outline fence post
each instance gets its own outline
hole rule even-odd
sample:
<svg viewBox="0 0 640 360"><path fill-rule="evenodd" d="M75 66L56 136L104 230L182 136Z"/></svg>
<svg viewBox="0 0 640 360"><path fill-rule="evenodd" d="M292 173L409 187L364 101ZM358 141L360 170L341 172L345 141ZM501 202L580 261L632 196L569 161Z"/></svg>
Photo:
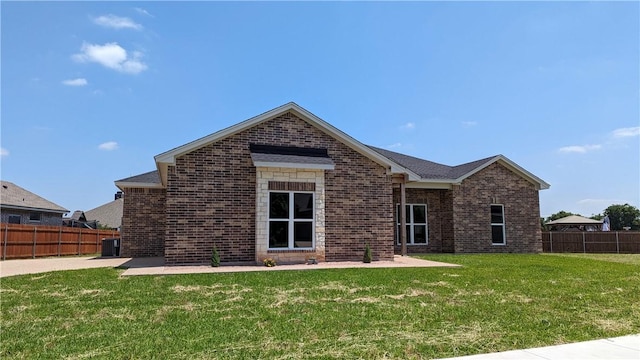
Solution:
<svg viewBox="0 0 640 360"><path fill-rule="evenodd" d="M97 230L96 235L96 245L95 252L98 253L99 240L99 236L100 232L101 231Z"/></svg>
<svg viewBox="0 0 640 360"><path fill-rule="evenodd" d="M36 244L37 230L37 226L34 226L33 244L32 254L32 258L36 259Z"/></svg>
<svg viewBox="0 0 640 360"><path fill-rule="evenodd" d="M585 235L585 232L582 232L583 248L583 253L586 253Z"/></svg>
<svg viewBox="0 0 640 360"><path fill-rule="evenodd" d="M618 235L619 233L617 230L616 232L616 246L617 254L619 254L619 239Z"/></svg>
<svg viewBox="0 0 640 360"><path fill-rule="evenodd" d="M62 226L60 226L59 229L58 243L57 252L59 258L61 255L61 242Z"/></svg>
<svg viewBox="0 0 640 360"><path fill-rule="evenodd" d="M549 232L550 240L550 252L553 253L553 243L552 236L553 232Z"/></svg>
<svg viewBox="0 0 640 360"><path fill-rule="evenodd" d="M6 260L6 255L8 239L8 224L9 223L5 224L4 245L3 248L3 260Z"/></svg>
<svg viewBox="0 0 640 360"><path fill-rule="evenodd" d="M82 228L79 228L78 239L78 255L81 255L81 248L82 232Z"/></svg>

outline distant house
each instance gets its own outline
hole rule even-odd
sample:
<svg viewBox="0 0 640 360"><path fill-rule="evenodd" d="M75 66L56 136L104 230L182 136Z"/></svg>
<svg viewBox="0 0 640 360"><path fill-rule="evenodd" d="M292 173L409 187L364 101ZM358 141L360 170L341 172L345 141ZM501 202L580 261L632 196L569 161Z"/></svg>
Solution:
<svg viewBox="0 0 640 360"><path fill-rule="evenodd" d="M90 221L97 221L101 226L119 230L122 224L123 206L124 201L122 197L123 193L119 191L114 195L114 200L93 209L85 212L86 219Z"/></svg>
<svg viewBox="0 0 640 360"><path fill-rule="evenodd" d="M546 223L550 231L601 231L602 229L603 221L586 218L578 215L571 215L569 216L552 221Z"/></svg>
<svg viewBox="0 0 640 360"><path fill-rule="evenodd" d="M1 181L0 198L0 217L2 223L43 225L58 226L62 225L63 215L70 211L46 199L12 183L7 181Z"/></svg>
<svg viewBox="0 0 640 360"><path fill-rule="evenodd" d="M370 246L374 260L393 260L394 253L447 252L463 253L480 252L540 252L542 248L538 191L548 188L548 184L501 154L456 166L448 166L363 144L294 103L290 103L156 156L155 161L157 170L116 181L116 186L124 192L122 235L122 256L163 256L166 264L205 263L210 259L212 248L217 247L222 262L258 262L269 256L279 262L303 262L312 255L319 261L361 261L365 245Z"/></svg>
<svg viewBox="0 0 640 360"><path fill-rule="evenodd" d="M70 218L63 218L63 226L70 227L88 228L93 229L98 229L97 221L88 221L86 217L84 212L80 210L75 210Z"/></svg>

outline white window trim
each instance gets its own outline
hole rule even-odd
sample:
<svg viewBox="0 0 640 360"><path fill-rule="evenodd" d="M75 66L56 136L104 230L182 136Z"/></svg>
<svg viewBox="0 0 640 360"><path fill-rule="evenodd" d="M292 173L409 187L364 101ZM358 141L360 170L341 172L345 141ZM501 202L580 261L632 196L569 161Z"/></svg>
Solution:
<svg viewBox="0 0 640 360"><path fill-rule="evenodd" d="M271 193L289 193L289 215L288 219L272 219L268 214L267 229L266 233L267 235L267 242L268 250L314 250L316 245L315 231L316 205L315 192L311 191L297 191L275 190L270 190L267 197L268 203L267 210L269 214L270 207ZM270 247L269 243L270 223L273 221L286 221L288 222L288 247ZM313 204L313 214L312 219L294 219L294 208L295 210L294 200L295 194L309 194L312 196ZM310 222L312 225L311 241L312 239L311 247L294 247L294 222Z"/></svg>
<svg viewBox="0 0 640 360"><path fill-rule="evenodd" d="M407 218L406 225L410 226L410 231L409 238L407 238L407 245L411 245L422 246L429 244L429 237L428 214L428 207L426 203L407 203L404 205L409 206L409 211L406 215ZM425 225L425 231L426 243L414 243L414 225ZM425 206L425 223L413 223L413 210L414 206ZM400 216L398 209L400 205L398 202L396 205L396 210L397 224L396 229L401 225ZM396 243L401 246L399 233L396 233ZM402 229L402 231L406 231L406 229Z"/></svg>
<svg viewBox="0 0 640 360"><path fill-rule="evenodd" d="M506 244L506 225L505 227L506 222L504 209L504 205L502 204L490 204L490 210L492 206L497 206L501 207L502 211L502 222L500 223L495 223L491 222L491 241L492 245L497 246L505 246ZM501 226L502 228L502 238L504 240L500 243L494 243L493 240L493 226Z"/></svg>

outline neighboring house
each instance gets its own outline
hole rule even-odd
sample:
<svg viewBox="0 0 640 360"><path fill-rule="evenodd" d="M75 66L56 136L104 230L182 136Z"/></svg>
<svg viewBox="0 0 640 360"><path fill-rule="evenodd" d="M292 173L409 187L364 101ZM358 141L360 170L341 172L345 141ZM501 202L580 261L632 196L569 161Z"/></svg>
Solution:
<svg viewBox="0 0 640 360"><path fill-rule="evenodd" d="M213 247L217 248L222 262L256 262L269 257L281 262L302 262L311 255L320 261L361 261L366 243L371 246L374 260L393 260L394 253L402 253L405 240L407 252L540 252L542 247L539 219L539 190L549 188L548 184L505 157L499 155L457 166L448 166L365 145L294 103L289 103L258 116L155 156L157 170L116 181L116 186L125 192L122 229L122 256L164 256L166 264L207 263ZM404 223L405 231L399 231Z"/></svg>
<svg viewBox="0 0 640 360"><path fill-rule="evenodd" d="M59 226L62 224L63 214L68 213L68 210L27 190L7 181L1 181L0 198L1 223L42 225Z"/></svg>
<svg viewBox="0 0 640 360"><path fill-rule="evenodd" d="M550 231L601 231L602 229L603 221L586 218L578 215L572 215L552 221L548 222L544 225L547 225Z"/></svg>
<svg viewBox="0 0 640 360"><path fill-rule="evenodd" d="M98 226L96 221L88 221L86 216L84 212L80 210L75 210L70 218L63 218L62 226L81 228L97 229Z"/></svg>
<svg viewBox="0 0 640 360"><path fill-rule="evenodd" d="M118 191L114 196L114 200L93 209L85 212L86 218L91 221L97 221L99 225L114 229L120 229L122 223L123 207L123 203L122 192Z"/></svg>

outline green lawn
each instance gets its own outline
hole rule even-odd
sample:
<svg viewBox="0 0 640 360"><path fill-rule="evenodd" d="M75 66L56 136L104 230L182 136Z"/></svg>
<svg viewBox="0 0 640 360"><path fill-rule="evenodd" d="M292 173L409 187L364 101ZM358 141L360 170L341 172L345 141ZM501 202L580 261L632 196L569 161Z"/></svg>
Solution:
<svg viewBox="0 0 640 360"><path fill-rule="evenodd" d="M273 359L434 358L500 351L640 333L640 265L553 255L431 255L424 258L465 265L460 268L438 268L354 269L162 276L121 277L121 269L95 269L10 277L1 279L0 359L21 358L189 359L260 358Z"/></svg>

